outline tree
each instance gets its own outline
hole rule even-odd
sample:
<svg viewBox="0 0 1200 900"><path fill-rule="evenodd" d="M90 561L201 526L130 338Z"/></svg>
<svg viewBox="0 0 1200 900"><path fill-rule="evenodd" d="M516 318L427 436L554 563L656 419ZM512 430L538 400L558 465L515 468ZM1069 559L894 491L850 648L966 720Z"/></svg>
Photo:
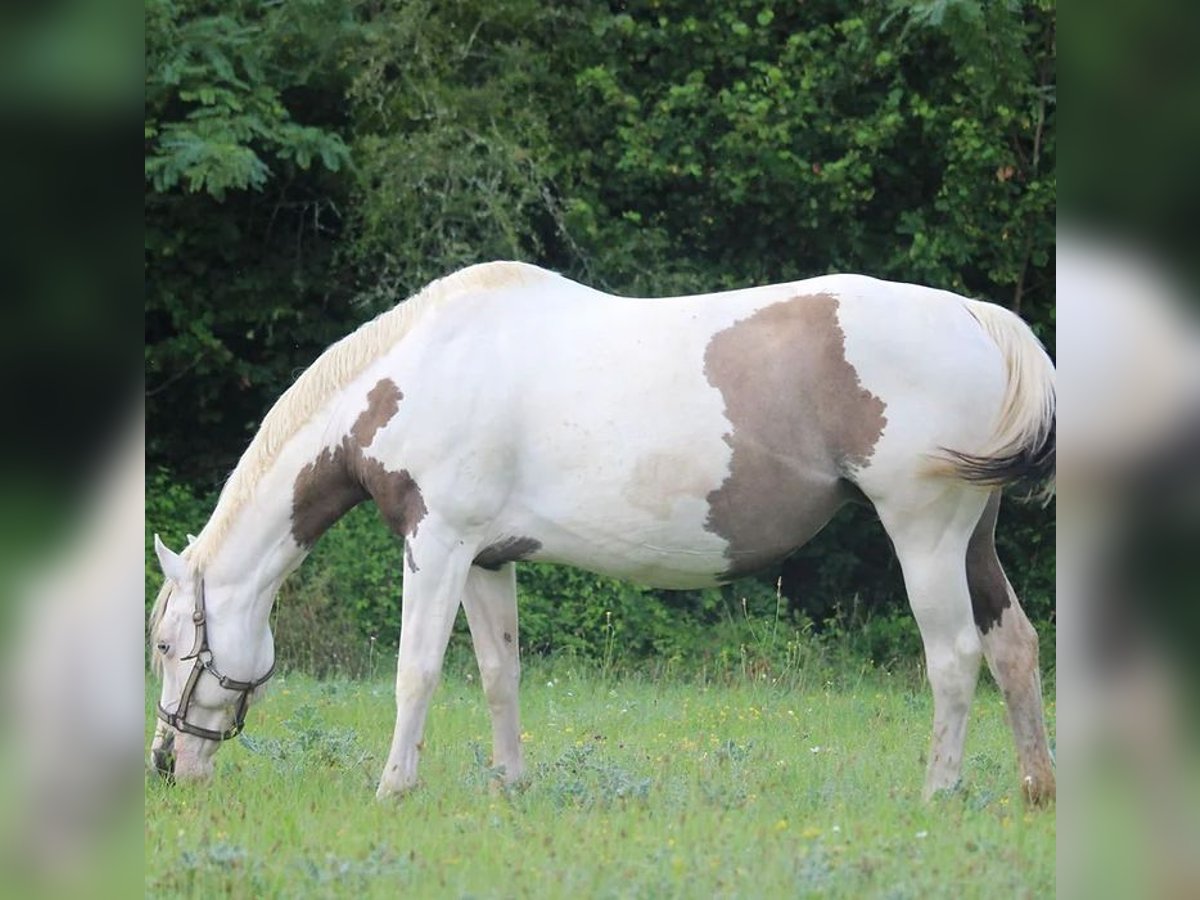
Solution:
<svg viewBox="0 0 1200 900"><path fill-rule="evenodd" d="M215 4L178 0L151 0L146 7L146 367L150 462L175 466L185 477L211 479L231 465L267 406L318 351L358 320L331 266L335 243L342 232L340 211L349 159L342 99L349 76L343 67L345 49L358 29L349 2L326 0L267 5L239 0Z"/></svg>

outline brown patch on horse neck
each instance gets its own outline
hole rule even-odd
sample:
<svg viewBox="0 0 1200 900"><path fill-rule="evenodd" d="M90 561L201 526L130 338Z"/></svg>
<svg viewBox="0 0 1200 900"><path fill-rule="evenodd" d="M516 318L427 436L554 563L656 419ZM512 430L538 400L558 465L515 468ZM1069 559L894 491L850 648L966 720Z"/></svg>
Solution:
<svg viewBox="0 0 1200 900"><path fill-rule="evenodd" d="M852 495L846 477L869 461L886 422L884 401L864 388L845 354L845 338L837 318L838 300L829 293L798 296L766 307L714 335L705 352L705 376L721 392L732 429L724 438L733 450L729 477L708 495L709 513L705 528L727 540L725 579L744 575L784 558L814 535Z"/></svg>
<svg viewBox="0 0 1200 900"><path fill-rule="evenodd" d="M351 429L350 436L357 445L364 448L372 443L377 432L382 428L397 414L403 394L392 380L386 378L380 380L368 394L368 406L358 417Z"/></svg>
<svg viewBox="0 0 1200 900"><path fill-rule="evenodd" d="M406 470L390 471L379 460L367 457L364 451L373 441L376 435L397 413L403 394L392 380L384 378L368 392L367 407L357 417L348 434L336 446L324 448L315 460L301 470L293 483L292 534L299 546L310 547L335 522L357 504L369 498L374 499L384 519L392 530L400 536L412 536L427 511L418 485Z"/></svg>
<svg viewBox="0 0 1200 900"><path fill-rule="evenodd" d="M332 448L324 448L316 459L301 469L293 484L292 514L292 535L298 545L308 548L335 522L351 509L367 498L367 494L361 483L349 477L346 447L347 441Z"/></svg>
<svg viewBox="0 0 1200 900"><path fill-rule="evenodd" d="M984 634L1000 623L1005 610L1011 606L1009 586L996 552L994 536L1002 494L997 491L992 494L970 539L966 557L966 571L974 618L979 631Z"/></svg>
<svg viewBox="0 0 1200 900"><path fill-rule="evenodd" d="M472 564L488 570L495 571L505 564L525 559L540 549L542 545L540 541L527 537L508 537L497 541L481 549L474 559Z"/></svg>

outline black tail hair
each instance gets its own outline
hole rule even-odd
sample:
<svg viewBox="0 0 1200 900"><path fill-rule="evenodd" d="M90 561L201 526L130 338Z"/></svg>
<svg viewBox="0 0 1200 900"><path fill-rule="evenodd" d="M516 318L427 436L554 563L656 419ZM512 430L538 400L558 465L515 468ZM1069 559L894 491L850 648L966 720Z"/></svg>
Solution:
<svg viewBox="0 0 1200 900"><path fill-rule="evenodd" d="M994 457L979 456L946 449L945 454L953 463L960 478L975 484L997 486L1014 486L1033 495L1047 496L1053 493L1056 462L1056 419L1052 418L1048 429L1039 435L1038 439L1010 454Z"/></svg>

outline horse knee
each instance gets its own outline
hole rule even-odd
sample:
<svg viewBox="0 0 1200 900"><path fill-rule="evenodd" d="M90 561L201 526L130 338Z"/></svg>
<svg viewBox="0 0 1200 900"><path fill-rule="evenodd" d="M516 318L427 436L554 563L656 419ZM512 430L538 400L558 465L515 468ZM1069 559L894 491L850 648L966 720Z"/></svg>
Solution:
<svg viewBox="0 0 1200 900"><path fill-rule="evenodd" d="M407 701L422 701L428 698L439 682L441 673L439 667L435 667L420 665L401 665L397 671L396 687L397 703L402 704Z"/></svg>
<svg viewBox="0 0 1200 900"><path fill-rule="evenodd" d="M1013 658L1010 664L1022 673L1037 672L1039 665L1039 639L1037 633L1028 619L1022 616L1014 630L1014 634L1012 642L1014 646Z"/></svg>
<svg viewBox="0 0 1200 900"><path fill-rule="evenodd" d="M985 635L983 639L987 649L990 664L1002 689L1007 693L1018 686L1039 670L1039 637L1028 619L1024 614L1011 617L1010 621L1002 622L1000 627Z"/></svg>
<svg viewBox="0 0 1200 900"><path fill-rule="evenodd" d="M939 702L953 708L969 706L973 697L978 670L982 653L982 646L978 636L973 630L963 630L950 641L926 646L926 663L928 678Z"/></svg>
<svg viewBox="0 0 1200 900"><path fill-rule="evenodd" d="M480 672L483 689L490 703L494 704L511 702L516 696L520 669L519 662L509 662L492 661L479 663Z"/></svg>

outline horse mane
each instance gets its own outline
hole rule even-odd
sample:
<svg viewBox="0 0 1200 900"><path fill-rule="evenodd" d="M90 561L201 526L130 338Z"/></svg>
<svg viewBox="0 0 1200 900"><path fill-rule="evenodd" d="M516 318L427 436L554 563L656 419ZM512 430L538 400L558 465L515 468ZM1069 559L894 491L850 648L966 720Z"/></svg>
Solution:
<svg viewBox="0 0 1200 900"><path fill-rule="evenodd" d="M497 261L470 266L432 282L416 294L377 316L326 349L289 387L266 414L257 433L223 487L213 514L196 541L183 552L193 566L199 567L212 558L239 510L250 501L259 482L275 461L285 444L320 410L367 367L401 340L426 313L458 297L534 283L559 276L552 272L523 262Z"/></svg>

